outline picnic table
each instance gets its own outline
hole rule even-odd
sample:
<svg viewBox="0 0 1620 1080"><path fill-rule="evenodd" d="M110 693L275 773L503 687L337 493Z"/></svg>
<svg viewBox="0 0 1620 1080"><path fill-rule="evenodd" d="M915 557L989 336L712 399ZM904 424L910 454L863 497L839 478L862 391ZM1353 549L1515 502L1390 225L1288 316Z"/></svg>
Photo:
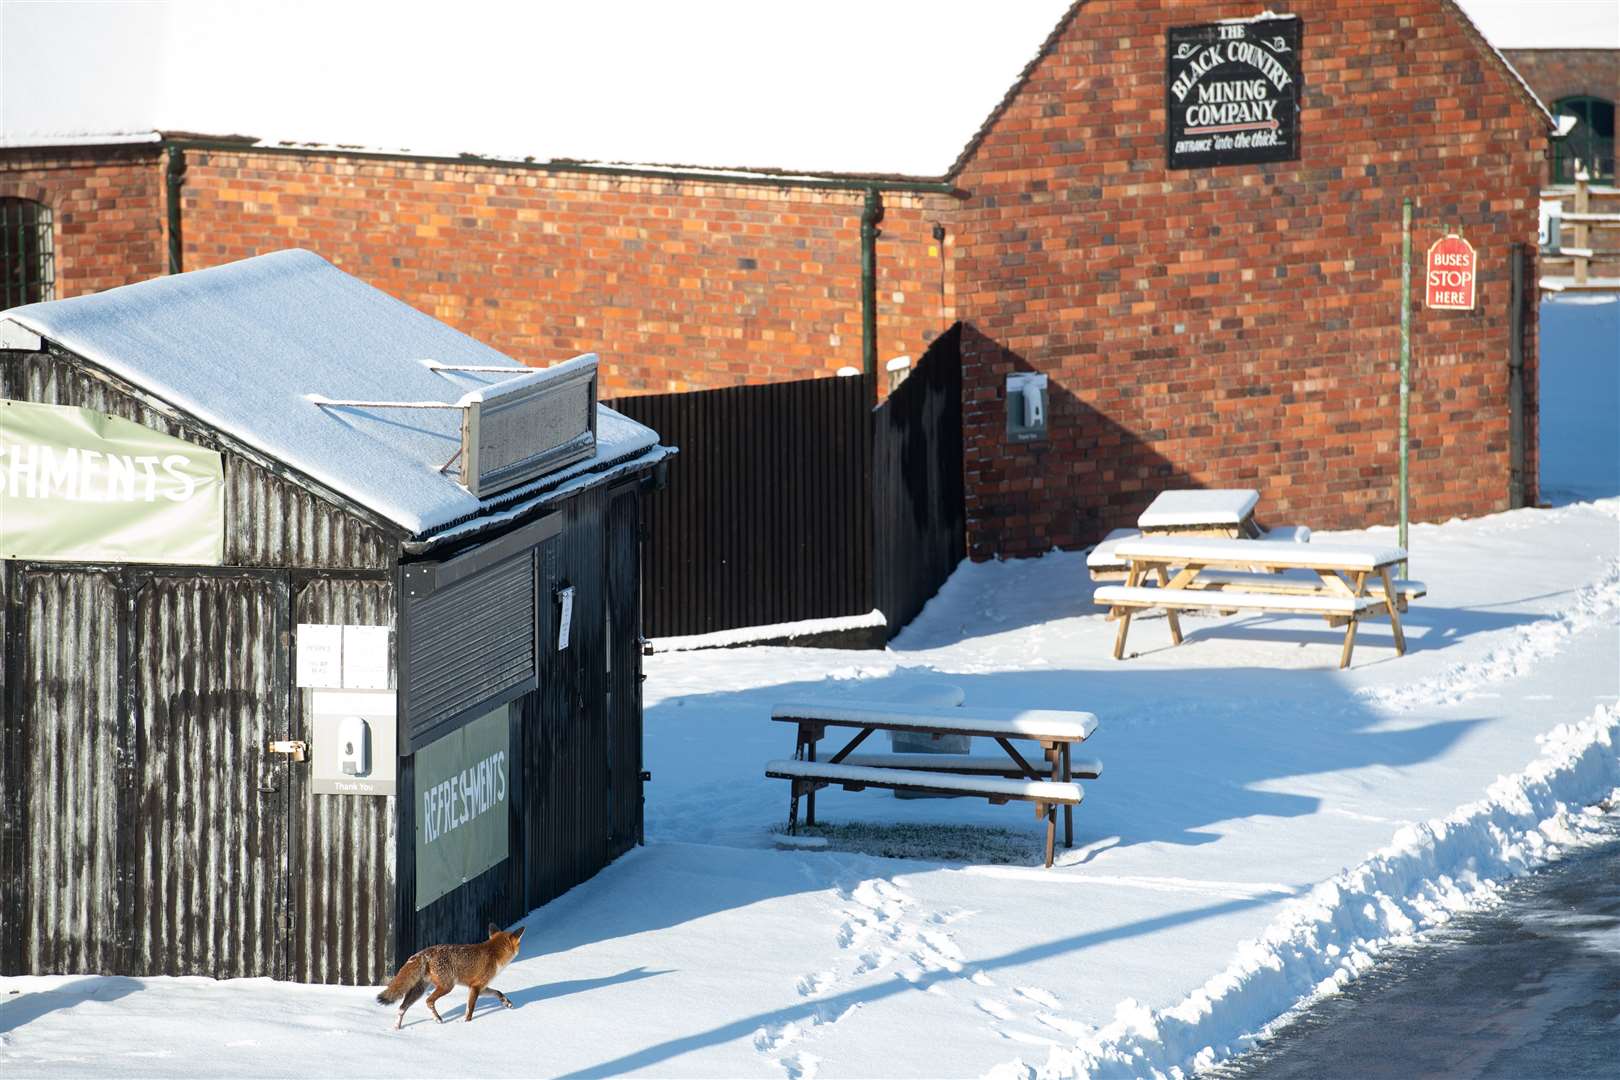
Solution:
<svg viewBox="0 0 1620 1080"><path fill-rule="evenodd" d="M1095 602L1109 607L1109 618L1119 621L1113 655L1121 660L1133 610L1161 608L1165 611L1175 645L1183 641L1177 613L1184 610L1250 611L1323 616L1331 626L1346 626L1339 668L1349 666L1359 621L1372 615L1389 617L1398 654L1404 655L1405 643L1400 617L1409 600L1427 594L1423 583L1394 579L1391 571L1408 557L1403 549L1334 544L1281 544L1255 540L1202 537L1146 537L1121 542L1114 550L1128 565L1126 585L1100 587L1094 594Z"/></svg>
<svg viewBox="0 0 1620 1080"><path fill-rule="evenodd" d="M917 706L894 702L800 701L775 705L772 720L797 725L794 759L768 762L766 776L791 780L789 830L796 833L799 801L806 799L806 824L815 824L815 791L833 784L852 791L872 787L941 795L978 795L998 804L1016 800L1034 803L1037 817L1046 817L1045 865L1051 867L1054 855L1057 807L1064 808L1064 847L1073 845L1072 809L1084 799L1076 778L1094 779L1102 773L1100 761L1073 758L1072 747L1094 734L1098 720L1091 713L1063 710ZM854 751L875 731L949 735L981 736L996 741L1006 759L924 754L855 755ZM857 733L828 759L818 761L818 745L830 728L853 728ZM1039 744L1046 769L1037 768L1015 745L1015 739Z"/></svg>
<svg viewBox="0 0 1620 1080"><path fill-rule="evenodd" d="M1292 525L1264 529L1253 518L1260 494L1252 489L1187 489L1161 492L1139 516L1136 529L1112 529L1086 557L1090 577L1096 581L1124 581L1129 569L1116 550L1120 542L1150 536L1206 536L1219 538L1258 539L1285 542L1308 542L1310 535L1309 527Z"/></svg>

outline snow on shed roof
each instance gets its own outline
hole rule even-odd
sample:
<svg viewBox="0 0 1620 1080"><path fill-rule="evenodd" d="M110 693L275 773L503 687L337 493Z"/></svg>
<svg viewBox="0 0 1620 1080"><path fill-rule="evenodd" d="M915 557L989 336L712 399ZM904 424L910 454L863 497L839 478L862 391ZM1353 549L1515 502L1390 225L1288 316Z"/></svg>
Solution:
<svg viewBox="0 0 1620 1080"><path fill-rule="evenodd" d="M419 535L512 502L567 479L657 447L657 433L608 408L599 406L597 452L593 458L482 502L442 470L460 447L460 412L454 409L371 409L317 405L308 395L344 400L441 401L452 406L468 392L504 378L503 374L436 371L427 364L511 366L515 375L529 370L522 364L344 272L310 251L285 250L214 268L161 278L86 296L14 308L0 315L60 345Z"/></svg>

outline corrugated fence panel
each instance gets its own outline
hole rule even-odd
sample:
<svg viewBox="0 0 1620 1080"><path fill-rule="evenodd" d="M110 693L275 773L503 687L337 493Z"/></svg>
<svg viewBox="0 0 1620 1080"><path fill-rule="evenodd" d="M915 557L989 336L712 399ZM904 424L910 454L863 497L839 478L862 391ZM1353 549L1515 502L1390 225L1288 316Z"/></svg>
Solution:
<svg viewBox="0 0 1620 1080"><path fill-rule="evenodd" d="M873 516L877 603L885 613L890 637L915 617L965 557L965 509L962 444L960 325L935 340L914 371L874 413L873 458Z"/></svg>
<svg viewBox="0 0 1620 1080"><path fill-rule="evenodd" d="M292 833L290 859L291 976L301 982L357 984L384 982L393 972L393 891L396 811L394 797L313 794L308 791L309 767L295 765L288 770ZM395 589L392 579L323 577L296 582L293 623L393 626ZM294 739L313 737L304 716L305 694L294 689Z"/></svg>
<svg viewBox="0 0 1620 1080"><path fill-rule="evenodd" d="M390 538L376 526L224 447L215 439L196 431L188 431L173 415L153 408L67 356L49 352L11 355L19 357L17 378L21 380L21 400L81 407L113 414L224 454L226 535L225 564L256 567L347 568L385 569L389 566Z"/></svg>
<svg viewBox="0 0 1620 1080"><path fill-rule="evenodd" d="M142 581L136 594L134 640L140 770L138 780L140 832L135 912L139 920L137 966L141 971L226 977L286 976L278 902L287 864L285 795L277 781L282 765L268 761L268 741L287 737L286 582L281 577L153 574Z"/></svg>
<svg viewBox="0 0 1620 1080"><path fill-rule="evenodd" d="M873 607L870 492L872 383L866 378L827 378L677 394L621 398L607 404L658 431L662 442L680 447L667 489L651 497L645 509L649 540L643 552L643 632L654 637L704 633L740 627L865 613Z"/></svg>
<svg viewBox="0 0 1620 1080"><path fill-rule="evenodd" d="M21 881L7 881L7 892L20 885L21 941L23 970L38 973L66 973L115 969L119 960L121 919L108 917L119 912L118 795L119 736L118 625L120 606L116 580L107 573L18 573L25 625L55 628L55 632L27 636L21 671L19 724L11 729L24 770L15 777L23 820L17 823L30 839Z"/></svg>

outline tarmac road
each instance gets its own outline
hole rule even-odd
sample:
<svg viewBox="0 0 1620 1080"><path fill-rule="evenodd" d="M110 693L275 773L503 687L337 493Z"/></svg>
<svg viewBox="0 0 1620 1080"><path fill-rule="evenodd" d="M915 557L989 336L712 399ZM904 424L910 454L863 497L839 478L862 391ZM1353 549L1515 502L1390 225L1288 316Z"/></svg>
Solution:
<svg viewBox="0 0 1620 1080"><path fill-rule="evenodd" d="M1614 1080L1620 1077L1620 814L1611 814L1606 823L1611 839L1507 885L1500 907L1462 916L1417 944L1394 950L1339 995L1321 1001L1300 1013L1261 1047L1204 1075L1222 1080L1485 1078L1508 1080Z"/></svg>

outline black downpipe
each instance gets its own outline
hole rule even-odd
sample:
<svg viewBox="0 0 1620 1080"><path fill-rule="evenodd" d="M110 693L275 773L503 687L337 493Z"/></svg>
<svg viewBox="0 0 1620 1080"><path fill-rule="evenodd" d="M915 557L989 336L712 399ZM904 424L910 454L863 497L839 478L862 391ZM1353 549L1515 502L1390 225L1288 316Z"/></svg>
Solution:
<svg viewBox="0 0 1620 1080"><path fill-rule="evenodd" d="M1515 509L1525 506L1525 464L1526 460L1523 367L1524 363L1524 320L1525 298L1524 272L1526 260L1526 246L1520 242L1512 246L1511 271L1509 385L1510 508Z"/></svg>
<svg viewBox="0 0 1620 1080"><path fill-rule="evenodd" d="M167 194L166 198L168 245L168 273L177 274L183 271L182 255L181 198L186 168L185 150L171 144L168 148L166 176Z"/></svg>
<svg viewBox="0 0 1620 1080"><path fill-rule="evenodd" d="M878 226L885 214L881 192L874 186L867 190L861 218L861 286L862 308L863 360L864 373L875 389L877 383L877 308L876 285L876 240L882 234Z"/></svg>

